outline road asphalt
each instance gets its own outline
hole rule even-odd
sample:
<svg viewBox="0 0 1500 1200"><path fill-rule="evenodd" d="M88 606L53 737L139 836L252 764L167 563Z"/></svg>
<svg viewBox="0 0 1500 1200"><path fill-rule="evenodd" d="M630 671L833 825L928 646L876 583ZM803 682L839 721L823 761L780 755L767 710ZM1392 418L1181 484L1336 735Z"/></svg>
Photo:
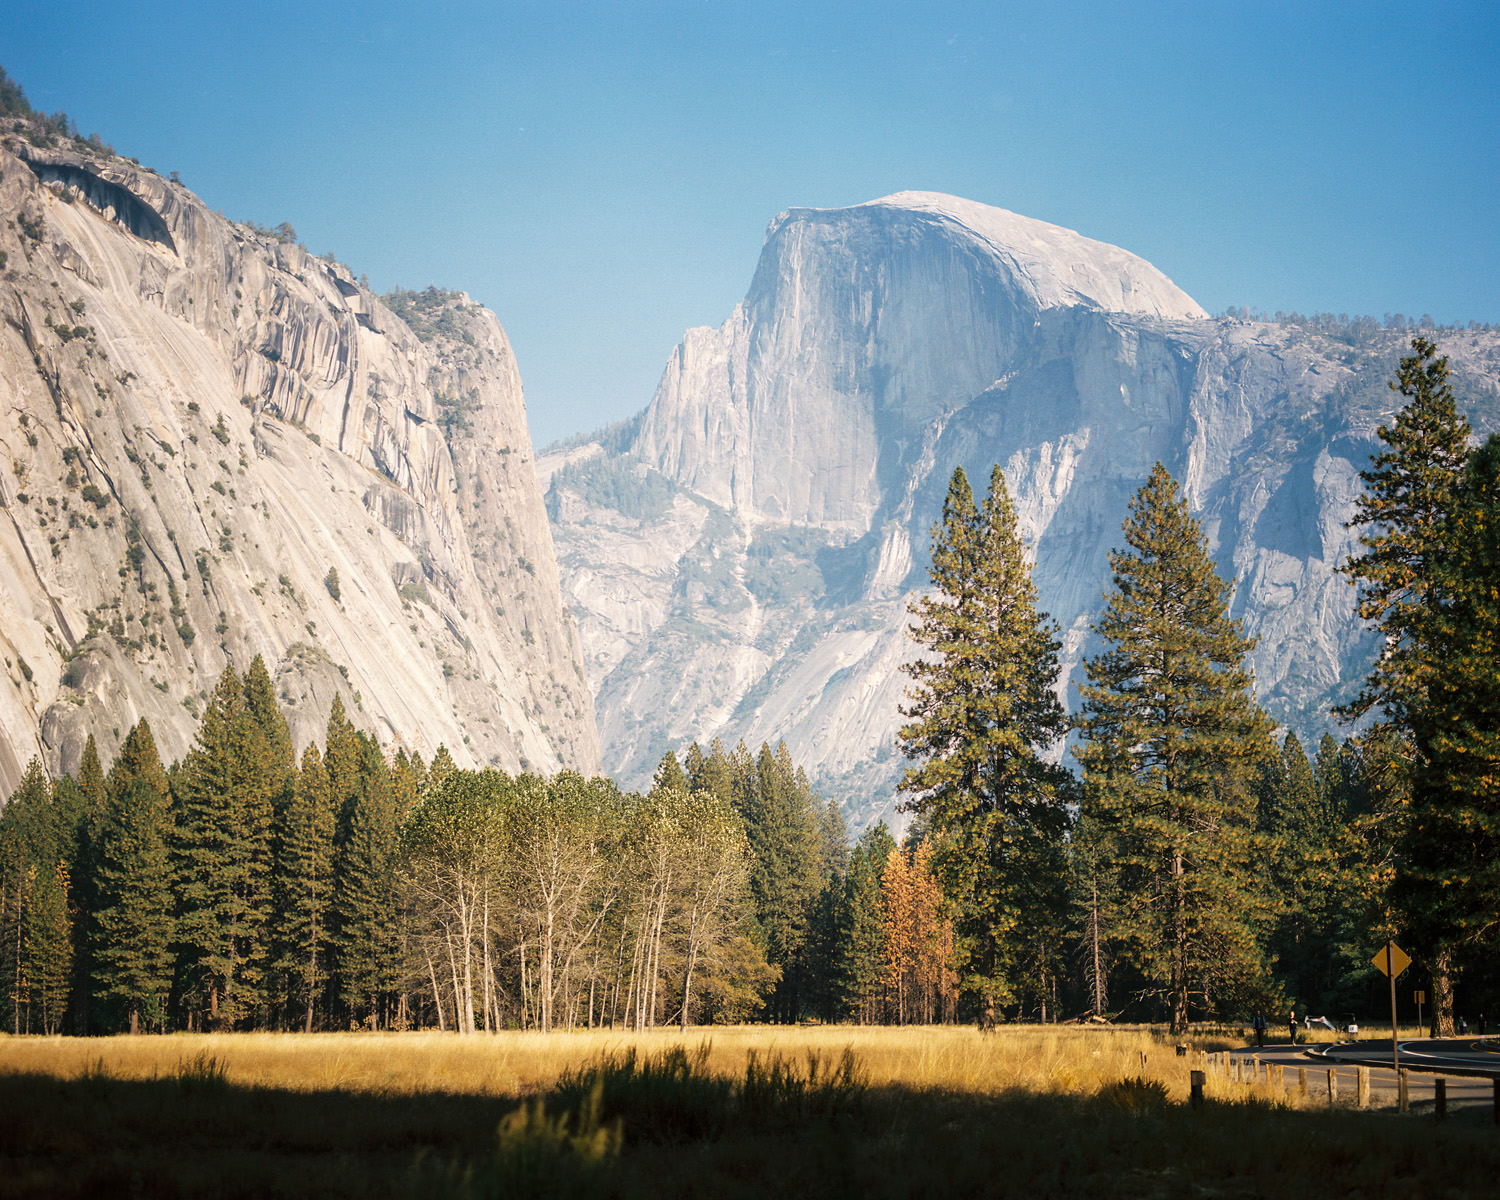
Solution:
<svg viewBox="0 0 1500 1200"><path fill-rule="evenodd" d="M1448 1108L1494 1103L1495 1080L1500 1078L1500 1039L1461 1038L1419 1039L1400 1041L1401 1065L1408 1069L1408 1096L1412 1111L1433 1110L1436 1078L1446 1079ZM1241 1057L1257 1056L1264 1062L1284 1066L1288 1091L1298 1088L1298 1068L1307 1069L1309 1095L1327 1096L1327 1071L1336 1072L1340 1099L1346 1103L1357 1094L1357 1067L1370 1067L1371 1107L1395 1107L1397 1103L1397 1076L1392 1067L1391 1041L1387 1039L1304 1046L1273 1042L1260 1049L1252 1045L1231 1053Z"/></svg>

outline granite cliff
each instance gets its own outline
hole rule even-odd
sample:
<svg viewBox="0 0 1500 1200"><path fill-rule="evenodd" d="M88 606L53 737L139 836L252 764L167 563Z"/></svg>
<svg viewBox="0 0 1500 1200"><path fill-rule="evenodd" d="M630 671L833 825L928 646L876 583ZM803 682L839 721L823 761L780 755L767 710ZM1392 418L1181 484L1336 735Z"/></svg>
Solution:
<svg viewBox="0 0 1500 1200"><path fill-rule="evenodd" d="M166 759L188 748L200 704L227 660L242 669L259 653L272 672L299 747L319 733L335 694L380 741L431 753L444 742L460 765L596 770L597 740L576 625L560 598L553 546L532 460L519 372L498 319L461 293L407 293L384 304L337 262L313 257L286 237L223 219L182 186L97 147L44 135L16 121L0 141L0 645L0 795L8 794L33 753L55 770L73 770L90 731L107 761L131 723L148 717Z"/></svg>
<svg viewBox="0 0 1500 1200"><path fill-rule="evenodd" d="M1327 711L1362 677L1375 645L1354 615L1352 588L1334 572L1354 543L1346 527L1378 426L1399 401L1385 386L1411 334L1373 321L1264 321L1210 316L1150 263L1067 230L950 196L906 192L843 210L792 209L773 220L748 295L719 329L691 329L671 357L651 405L625 424L540 456L565 590L580 622L607 767L629 785L646 780L662 752L696 739L784 740L857 826L892 812L902 761L896 745L909 597L925 586L929 532L956 464L982 485L993 462L1002 463L1033 552L1042 604L1060 624L1070 679L1086 654L1128 500L1158 459L1178 476L1235 588L1233 609L1260 640L1252 658L1259 696L1276 719L1309 739L1331 727ZM1500 425L1500 334L1475 329L1434 333L1453 365L1460 401L1479 431Z"/></svg>

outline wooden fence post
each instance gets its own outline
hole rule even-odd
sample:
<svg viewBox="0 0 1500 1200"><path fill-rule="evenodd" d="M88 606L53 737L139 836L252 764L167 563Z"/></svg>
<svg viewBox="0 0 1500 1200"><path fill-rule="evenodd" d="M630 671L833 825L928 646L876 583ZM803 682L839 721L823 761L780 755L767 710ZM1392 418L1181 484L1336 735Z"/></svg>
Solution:
<svg viewBox="0 0 1500 1200"><path fill-rule="evenodd" d="M1357 1070L1357 1106L1362 1109L1369 1107L1370 1095L1370 1088L1369 1067L1359 1066Z"/></svg>
<svg viewBox="0 0 1500 1200"><path fill-rule="evenodd" d="M1190 1104L1193 1109L1202 1109L1204 1102L1205 1071L1197 1070L1192 1070L1190 1074Z"/></svg>
<svg viewBox="0 0 1500 1200"><path fill-rule="evenodd" d="M1408 1069L1404 1067L1398 1069L1398 1111L1405 1113L1409 1111L1409 1090Z"/></svg>
<svg viewBox="0 0 1500 1200"><path fill-rule="evenodd" d="M1306 1100L1308 1093L1308 1082L1307 1069L1304 1067L1298 1067L1298 1092L1301 1099Z"/></svg>
<svg viewBox="0 0 1500 1200"><path fill-rule="evenodd" d="M1440 1121L1446 1119L1447 1111L1446 1080L1438 1077L1434 1082L1434 1107L1436 1119Z"/></svg>
<svg viewBox="0 0 1500 1200"><path fill-rule="evenodd" d="M1327 1088L1329 1103L1332 1104L1336 1103L1338 1099L1338 1077L1335 1069L1331 1068L1327 1070Z"/></svg>

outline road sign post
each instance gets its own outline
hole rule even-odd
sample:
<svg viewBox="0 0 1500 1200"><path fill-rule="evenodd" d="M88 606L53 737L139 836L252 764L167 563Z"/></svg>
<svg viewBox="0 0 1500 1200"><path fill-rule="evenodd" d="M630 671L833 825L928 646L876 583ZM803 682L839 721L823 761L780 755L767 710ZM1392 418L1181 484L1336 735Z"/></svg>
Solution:
<svg viewBox="0 0 1500 1200"><path fill-rule="evenodd" d="M1385 947L1374 956L1373 964L1388 976L1390 995L1393 1062L1393 1069L1400 1070L1395 980L1410 964L1409 956L1396 945L1393 940L1388 939Z"/></svg>
<svg viewBox="0 0 1500 1200"><path fill-rule="evenodd" d="M1413 996L1418 1009L1418 1028L1420 1033L1423 1027L1422 1016L1422 1011L1425 1000L1425 990L1414 990Z"/></svg>

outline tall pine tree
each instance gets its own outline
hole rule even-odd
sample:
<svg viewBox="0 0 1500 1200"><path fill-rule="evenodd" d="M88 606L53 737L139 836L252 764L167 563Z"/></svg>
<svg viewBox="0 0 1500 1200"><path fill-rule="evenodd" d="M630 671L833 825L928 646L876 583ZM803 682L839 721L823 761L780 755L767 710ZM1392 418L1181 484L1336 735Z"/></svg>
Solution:
<svg viewBox="0 0 1500 1200"><path fill-rule="evenodd" d="M327 985L331 944L330 918L333 883L333 845L335 818L329 776L316 745L308 745L294 783L292 798L279 815L276 836L277 858L275 889L278 917L275 933L277 975L294 1017L306 1032L313 1031L316 1009Z"/></svg>
<svg viewBox="0 0 1500 1200"><path fill-rule="evenodd" d="M1416 773L1425 770L1435 728L1429 686L1446 669L1438 625L1445 604L1440 570L1468 460L1471 428L1458 412L1449 380L1448 359L1437 356L1435 343L1418 336L1390 385L1407 400L1393 424L1376 430L1386 447L1360 475L1365 485L1352 526L1366 529L1359 539L1363 550L1342 568L1359 589L1359 614L1383 633L1382 650L1358 698L1340 711L1350 720L1377 708L1403 738ZM1413 871L1405 869L1406 850L1398 853L1399 888L1392 898L1401 903L1402 912L1390 914L1394 922L1417 927L1421 941L1412 947L1431 970L1434 1014L1441 1034L1453 1033L1452 993L1453 953L1461 934L1429 919L1428 905L1442 897L1423 885L1431 877L1421 844L1423 821L1405 825L1413 831ZM1433 801L1418 788L1412 802L1423 808Z"/></svg>
<svg viewBox="0 0 1500 1200"><path fill-rule="evenodd" d="M1095 631L1110 647L1088 662L1081 727L1086 739L1076 752L1086 771L1085 811L1113 841L1122 903L1114 932L1152 991L1166 1000L1174 1033L1183 1031L1194 1006L1212 1011L1223 1000L1236 998L1263 978L1252 917L1258 906L1252 866L1256 817L1253 789L1257 765L1269 754L1269 722L1253 700L1244 659L1254 644L1228 614L1228 587L1215 572L1204 537L1169 473L1159 463L1131 502L1124 533L1128 549L1110 554L1114 585Z"/></svg>
<svg viewBox="0 0 1500 1200"><path fill-rule="evenodd" d="M1067 730L1067 718L1054 691L1059 673L1055 627L1036 607L1036 594L1004 476L996 465L982 511L977 508L961 467L952 476L941 523L933 529L932 594L913 602L911 635L929 654L904 668L914 681L900 736L905 754L915 762L901 782L909 810L923 815L937 844L936 867L948 898L956 906L957 954L963 989L976 1001L984 1026L993 1023L995 1004L1050 994L1060 962L1061 925L1066 912L1064 844L1073 777L1045 756Z"/></svg>
<svg viewBox="0 0 1500 1200"><path fill-rule="evenodd" d="M1500 436L1493 436L1472 456L1453 506L1436 572L1441 604L1431 623L1430 639L1434 661L1428 672L1424 720L1420 726L1409 813L1399 851L1395 898L1423 944L1458 954L1493 948L1500 926ZM1434 979L1435 1000L1444 994L1439 980Z"/></svg>
<svg viewBox="0 0 1500 1200"><path fill-rule="evenodd" d="M109 798L97 827L96 862L96 907L93 924L97 939L93 959L93 984L101 1021L117 1030L124 1022L134 1035L142 1025L160 1030L164 1027L172 977L173 918L169 850L171 838L171 810L165 800L142 779L136 777Z"/></svg>
<svg viewBox="0 0 1500 1200"><path fill-rule="evenodd" d="M271 834L273 777L267 774L268 755L264 736L247 708L242 686L232 667L227 665L209 700L194 746L182 765L176 788L177 814L173 861L178 884L179 987L190 1010L203 1014L212 1027L229 1029L252 1019L262 1007L270 902Z"/></svg>

